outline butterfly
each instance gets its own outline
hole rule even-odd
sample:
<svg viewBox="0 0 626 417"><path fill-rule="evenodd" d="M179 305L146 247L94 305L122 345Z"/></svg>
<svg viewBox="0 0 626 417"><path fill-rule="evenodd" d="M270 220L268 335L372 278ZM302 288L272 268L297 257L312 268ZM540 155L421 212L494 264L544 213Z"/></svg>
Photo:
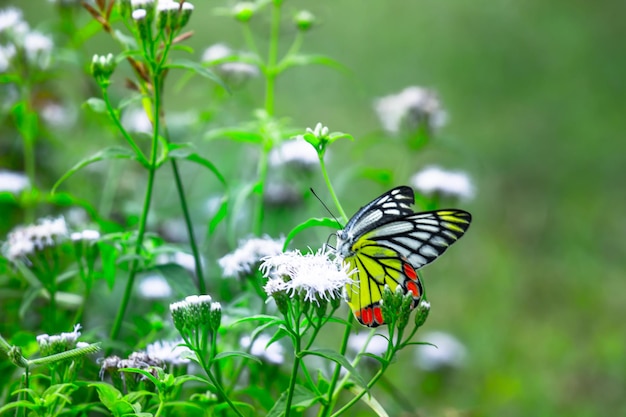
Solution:
<svg viewBox="0 0 626 417"><path fill-rule="evenodd" d="M418 305L423 294L423 287L417 270L440 256L467 231L471 221L470 213L457 209L446 209L415 213L411 208L415 201L412 187L400 186L385 193L359 209L346 225L344 229L337 232L337 254L358 272L354 282L346 285L346 298L357 320L362 324L369 327L376 327L385 323L382 316L381 303L383 287L387 284L393 292L399 285L405 294L411 293L413 297L412 309Z"/></svg>

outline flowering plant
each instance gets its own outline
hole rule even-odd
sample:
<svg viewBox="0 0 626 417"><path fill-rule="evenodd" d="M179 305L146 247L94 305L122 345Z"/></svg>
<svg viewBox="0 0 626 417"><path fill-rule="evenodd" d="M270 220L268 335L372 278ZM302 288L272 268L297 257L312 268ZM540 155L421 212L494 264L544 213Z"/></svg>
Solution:
<svg viewBox="0 0 626 417"><path fill-rule="evenodd" d="M199 61L193 59L191 27L212 16L186 0L101 0L78 2L56 0L59 28L55 39L31 29L18 8L0 10L0 86L9 93L0 111L9 116L21 147L21 173L0 171L0 204L17 208L19 222L5 221L0 277L15 294L2 308L6 318L0 327L0 349L23 374L19 380L8 373L0 377L1 414L13 409L19 415L75 415L96 412L106 415L181 415L294 416L310 409L322 416L337 416L359 406L382 417L396 411L389 396L377 397L371 391L396 359L399 351L417 343L412 338L425 320L431 305L424 299L415 307L401 291L384 290L382 311L387 329L364 333L343 304L345 288L355 284L355 270L317 234L321 227L341 228L336 218L304 218L311 183L326 189L342 222L348 221L327 166L349 134L332 131L321 123L305 130L277 114L277 84L286 72L300 66L317 64L345 69L329 57L302 53L302 43L318 21L308 10L295 12L292 44L280 55L281 28L287 0L243 2L219 11L240 25L247 48L238 52L220 42L206 49ZM386 134L400 137L395 145L415 154L430 143L446 118L434 91L413 87L374 103ZM54 135L69 135L96 124L97 143L119 141L80 158L73 152L64 156L65 172L50 182L37 156ZM413 180L422 208L436 208L441 199L470 198L473 190L465 174L452 178L432 169L417 174ZM64 107L69 99L52 90L50 103L41 104L39 94L46 96L56 69L73 70L89 80L89 88L77 91L84 103L81 109ZM170 88L189 89L190 84L211 94L202 112L180 115L170 109ZM256 77L261 79L264 99L239 123L228 101L242 96ZM410 178L409 172L399 167L392 173L385 168L364 169L360 176L386 185ZM118 49L86 58L84 48L96 43L96 34L109 36ZM210 174L201 200L191 197L192 177L184 175L191 166L199 169L194 175ZM266 54L251 23L268 13L270 25ZM379 365L374 372L362 365L371 358ZM385 347L374 352L369 346L382 340ZM142 201L134 201L136 189L143 191ZM98 171L101 162L109 163L110 170ZM72 188L82 178L89 186ZM30 337L18 337L26 329Z"/></svg>

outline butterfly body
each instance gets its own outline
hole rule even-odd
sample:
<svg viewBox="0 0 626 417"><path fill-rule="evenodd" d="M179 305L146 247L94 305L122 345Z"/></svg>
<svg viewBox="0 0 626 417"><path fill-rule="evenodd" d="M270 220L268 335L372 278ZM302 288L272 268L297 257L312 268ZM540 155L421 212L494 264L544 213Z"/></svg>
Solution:
<svg viewBox="0 0 626 417"><path fill-rule="evenodd" d="M404 293L411 293L413 297L412 308L417 306L423 294L423 286L416 270L433 261L465 233L471 221L471 215L463 210L450 209L416 213L410 207L414 202L413 190L405 185L388 191L363 207L349 220L344 229L337 232L337 254L358 271L357 276L353 283L346 286L346 298L356 318L364 325L374 327L384 324L381 309L382 290L386 284L395 292L399 285Z"/></svg>

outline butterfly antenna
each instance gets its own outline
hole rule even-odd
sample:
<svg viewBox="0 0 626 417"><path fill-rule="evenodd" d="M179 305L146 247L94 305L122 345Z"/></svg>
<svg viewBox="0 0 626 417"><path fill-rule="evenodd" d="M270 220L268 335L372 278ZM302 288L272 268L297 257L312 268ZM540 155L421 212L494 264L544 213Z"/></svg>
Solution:
<svg viewBox="0 0 626 417"><path fill-rule="evenodd" d="M339 226L341 228L345 227L338 221L338 220L331 211L321 198L319 197L313 189L311 186L310 190L313 194L327 211L330 215L336 222Z"/></svg>

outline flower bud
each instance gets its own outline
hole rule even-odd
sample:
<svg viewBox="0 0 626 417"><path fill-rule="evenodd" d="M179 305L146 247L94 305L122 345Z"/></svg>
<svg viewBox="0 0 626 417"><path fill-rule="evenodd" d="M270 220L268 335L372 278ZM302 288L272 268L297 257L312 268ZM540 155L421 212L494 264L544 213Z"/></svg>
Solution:
<svg viewBox="0 0 626 417"><path fill-rule="evenodd" d="M315 16L310 12L306 10L300 10L294 17L294 22L297 28L303 32L308 31L312 27L315 22Z"/></svg>
<svg viewBox="0 0 626 417"><path fill-rule="evenodd" d="M110 53L106 55L94 55L92 59L91 68L91 72L93 76L99 84L108 84L110 77L115 70L116 64L113 54Z"/></svg>
<svg viewBox="0 0 626 417"><path fill-rule="evenodd" d="M179 13L178 19L177 29L181 29L186 26L190 19L190 17L194 9L194 5L188 2L184 2L186 3L183 3L182 8Z"/></svg>
<svg viewBox="0 0 626 417"><path fill-rule="evenodd" d="M426 299L422 299L418 305L416 309L415 322L415 326L419 328L420 327L424 324L428 316L430 308L430 304Z"/></svg>
<svg viewBox="0 0 626 417"><path fill-rule="evenodd" d="M249 21L253 16L256 10L256 5L252 2L240 2L235 5L232 10L232 14L235 18L237 20L244 23Z"/></svg>
<svg viewBox="0 0 626 417"><path fill-rule="evenodd" d="M131 0L117 0L117 3L118 11L120 15L123 19L127 19L131 15L132 9Z"/></svg>
<svg viewBox="0 0 626 417"><path fill-rule="evenodd" d="M218 302L211 303L210 311L209 326L213 331L217 332L220 326L221 322L222 313L221 308L221 304Z"/></svg>
<svg viewBox="0 0 626 417"><path fill-rule="evenodd" d="M151 39L151 20L149 17L149 12L145 9L137 9L132 12L132 17L136 24L140 39L145 42Z"/></svg>

